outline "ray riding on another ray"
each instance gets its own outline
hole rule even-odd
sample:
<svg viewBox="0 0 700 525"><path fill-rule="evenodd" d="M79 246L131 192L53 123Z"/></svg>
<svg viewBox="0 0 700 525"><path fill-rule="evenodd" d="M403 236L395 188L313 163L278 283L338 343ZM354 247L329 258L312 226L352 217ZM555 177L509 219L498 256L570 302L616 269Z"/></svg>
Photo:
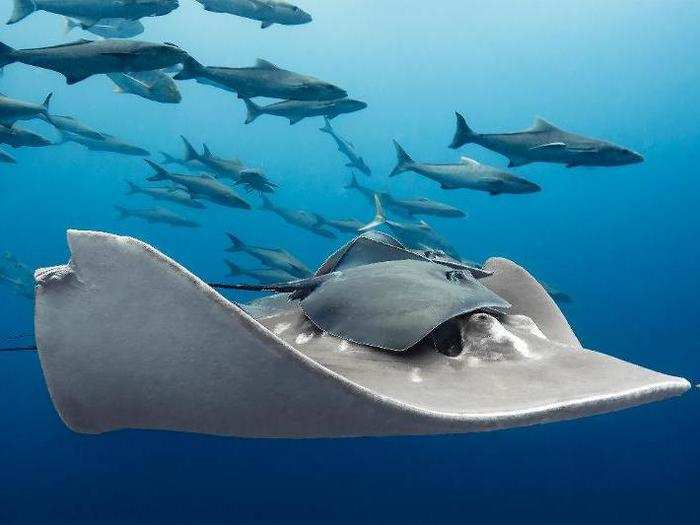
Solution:
<svg viewBox="0 0 700 525"><path fill-rule="evenodd" d="M547 292L524 269L503 258L488 259L483 276L419 256L388 236L373 232L360 236L333 253L311 278L270 285L226 284L213 286L245 290L269 290L277 293L245 305L230 302L203 281L149 245L135 239L96 232L69 231L70 263L36 271L36 344L52 402L65 423L76 432L96 434L119 429L158 429L233 436L299 438L439 434L492 430L574 419L623 409L680 395L691 387L687 380L652 371L584 348Z"/></svg>
<svg viewBox="0 0 700 525"><path fill-rule="evenodd" d="M415 162L396 141L394 141L397 157L397 163L389 176L392 177L404 172L411 171L439 183L442 189L449 190L463 188L487 192L493 196L503 194L524 194L537 192L542 189L536 184L493 167L481 164L474 160L466 157L462 157L459 164L432 164Z"/></svg>
<svg viewBox="0 0 700 525"><path fill-rule="evenodd" d="M578 135L565 131L538 117L529 129L519 132L488 134L475 133L467 124L465 119L460 113L456 113L457 128L450 148L456 149L465 144L474 143L505 156L509 159L508 167L516 167L535 162L545 162L565 164L569 168L579 166L618 166L639 163L645 159L641 155L631 150L606 141Z"/></svg>
<svg viewBox="0 0 700 525"><path fill-rule="evenodd" d="M115 1L93 0L14 0L14 10L7 24L17 23L35 11L43 11L68 17L78 20L84 29L88 29L106 18L116 18L134 20L145 17L163 16L178 8L179 4L178 0L119 0Z"/></svg>
<svg viewBox="0 0 700 525"><path fill-rule="evenodd" d="M94 75L117 72L149 71L168 67L183 62L189 54L174 44L168 43L161 44L142 41L107 39L103 40L81 40L71 43L40 48L16 50L0 42L0 68L18 62L54 71L64 75L68 84L75 84Z"/></svg>
<svg viewBox="0 0 700 525"><path fill-rule="evenodd" d="M195 79L200 84L209 85L235 93L241 98L267 97L293 100L320 101L341 99L347 96L347 92L339 87L311 76L298 73L284 69L266 60L258 59L255 65L250 67L226 67L204 66L190 56L183 64L183 69L173 77L177 80Z"/></svg>
<svg viewBox="0 0 700 525"><path fill-rule="evenodd" d="M261 28L264 29L274 24L287 25L299 25L308 23L312 21L311 15L295 5L277 0L195 0L203 6L206 11L231 14L261 22Z"/></svg>

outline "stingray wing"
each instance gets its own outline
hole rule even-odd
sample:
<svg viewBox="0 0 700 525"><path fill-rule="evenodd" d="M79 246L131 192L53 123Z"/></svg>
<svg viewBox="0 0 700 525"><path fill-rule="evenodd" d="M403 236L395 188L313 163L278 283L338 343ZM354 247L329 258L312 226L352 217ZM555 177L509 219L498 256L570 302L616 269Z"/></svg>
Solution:
<svg viewBox="0 0 700 525"><path fill-rule="evenodd" d="M235 436L306 437L408 435L482 431L576 418L617 410L679 395L689 388L688 382L600 354L531 335L528 342L540 358L476 363L452 359L435 352L401 354L368 348L318 333L297 306L282 297L265 298L269 307L251 310L265 313L255 320L174 261L139 240L101 233L70 231L71 263L37 271L35 327L39 356L53 402L64 421L75 431L90 433L129 428L162 429ZM510 272L509 283L514 286L531 279L526 273ZM496 279L502 279L499 266L489 263ZM485 345L497 344L487 337Z"/></svg>

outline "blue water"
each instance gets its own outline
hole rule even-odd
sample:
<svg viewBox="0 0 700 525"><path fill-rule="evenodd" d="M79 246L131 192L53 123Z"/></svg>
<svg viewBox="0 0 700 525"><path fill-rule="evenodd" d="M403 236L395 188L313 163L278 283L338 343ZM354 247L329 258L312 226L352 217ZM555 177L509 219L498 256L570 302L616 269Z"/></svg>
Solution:
<svg viewBox="0 0 700 525"><path fill-rule="evenodd" d="M302 6L315 16L309 26L260 30L255 22L204 12L194 1L181 0L181 8L167 17L146 20L145 40L177 42L205 64L243 66L259 57L336 82L370 106L367 110L335 119L335 128L353 141L375 172L364 182L404 197L427 196L468 210L469 220L428 219L465 257L480 260L493 255L510 257L575 299L564 310L585 346L671 374L700 378L700 349L697 343L699 233L700 83L699 3L547 1L440 2L305 0ZM229 439L173 433L126 431L99 436L76 435L63 426L51 405L35 354L0 354L0 524L75 523L144 524L303 523L700 523L697 498L700 488L698 396L695 390L678 399L588 419L491 433L440 437L293 441ZM14 151L19 165L0 168L0 251L9 250L33 268L67 261L66 228L98 229L143 238L206 279L223 279L224 231L237 232L243 240L287 248L313 266L344 240L330 241L293 228L272 214L209 206L205 213L182 212L205 223L199 232L118 219L112 205L151 206L147 197L124 197L125 179L143 182L149 171L140 159L88 152L76 145ZM319 118L289 127L286 121L267 116L245 127L243 104L230 94L191 82L179 83L184 99L179 106L167 106L112 92L108 80L98 77L71 87L54 73L19 65L7 67L0 91L33 102L54 91L54 110L155 151L181 152L178 134L185 134L196 144L206 141L214 152L263 168L279 186L276 203L368 221L373 211L361 197L342 188L350 177L328 136L318 133ZM409 172L389 181L386 175L395 162L391 139L396 138L416 159L449 163L462 154L502 167L505 159L476 146L450 151L454 110L463 111L477 132L525 129L538 114L565 128L624 144L646 155L645 163L624 168L573 169L536 163L516 170L544 188L536 195L494 197L466 190L447 192ZM42 12L0 32L0 40L17 48L50 45L64 40L61 18ZM32 332L32 305L0 287L0 336ZM54 137L48 125L32 122L26 126ZM0 20L9 17L9 0L0 5Z"/></svg>

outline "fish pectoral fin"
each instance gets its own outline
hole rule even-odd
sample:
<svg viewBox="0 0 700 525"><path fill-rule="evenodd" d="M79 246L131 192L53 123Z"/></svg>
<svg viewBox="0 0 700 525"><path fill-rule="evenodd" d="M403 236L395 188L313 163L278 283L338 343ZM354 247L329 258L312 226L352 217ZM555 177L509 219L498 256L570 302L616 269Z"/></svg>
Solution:
<svg viewBox="0 0 700 525"><path fill-rule="evenodd" d="M265 29L265 28L269 27L275 23L273 22L266 21L261 23L261 29Z"/></svg>
<svg viewBox="0 0 700 525"><path fill-rule="evenodd" d="M510 168L522 166L531 163L531 160L525 158L519 157L510 157L509 160L508 167Z"/></svg>
<svg viewBox="0 0 700 525"><path fill-rule="evenodd" d="M305 117L289 117L290 126L291 125L293 125L301 121Z"/></svg>
<svg viewBox="0 0 700 525"><path fill-rule="evenodd" d="M536 150L551 150L566 149L567 147L566 143L562 142L553 142L539 145L529 148L531 151Z"/></svg>
<svg viewBox="0 0 700 525"><path fill-rule="evenodd" d="M73 73L65 73L66 80L67 84L72 85L86 79L91 76L91 73L79 72Z"/></svg>

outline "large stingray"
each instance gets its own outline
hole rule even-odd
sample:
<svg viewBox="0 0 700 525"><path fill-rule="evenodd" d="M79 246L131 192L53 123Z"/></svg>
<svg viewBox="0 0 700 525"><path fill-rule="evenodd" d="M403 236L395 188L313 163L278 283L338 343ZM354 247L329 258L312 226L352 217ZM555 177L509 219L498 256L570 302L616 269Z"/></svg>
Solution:
<svg viewBox="0 0 700 525"><path fill-rule="evenodd" d="M124 428L165 429L224 435L274 437L316 437L421 434L489 430L582 417L617 410L678 395L690 388L686 380L651 371L582 347L554 302L539 283L520 267L502 258L485 262L485 275L477 279L468 270L455 268L406 249L389 237L373 234L359 238L332 255L311 280L291 282L284 291L305 292L300 300L281 292L243 306L231 302L174 261L139 240L102 233L70 231L71 261L66 265L38 270L35 326L38 351L52 400L64 421L77 432L97 433ZM407 346L424 333L424 327L454 315L404 352L383 351L373 344L396 348ZM355 343L343 331L358 334L374 345ZM327 323L340 337L318 327ZM366 277L376 276L375 291ZM378 297L379 290L395 297Z"/></svg>

